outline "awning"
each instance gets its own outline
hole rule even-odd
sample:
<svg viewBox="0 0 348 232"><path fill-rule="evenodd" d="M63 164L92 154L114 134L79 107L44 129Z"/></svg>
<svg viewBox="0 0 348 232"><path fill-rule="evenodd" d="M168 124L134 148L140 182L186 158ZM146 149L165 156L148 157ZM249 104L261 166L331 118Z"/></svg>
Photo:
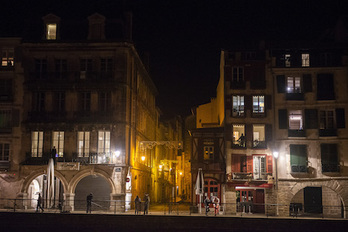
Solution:
<svg viewBox="0 0 348 232"><path fill-rule="evenodd" d="M263 184L256 186L236 186L235 189L238 190L249 190L264 189L271 189L273 186L273 184L263 183L265 184Z"/></svg>

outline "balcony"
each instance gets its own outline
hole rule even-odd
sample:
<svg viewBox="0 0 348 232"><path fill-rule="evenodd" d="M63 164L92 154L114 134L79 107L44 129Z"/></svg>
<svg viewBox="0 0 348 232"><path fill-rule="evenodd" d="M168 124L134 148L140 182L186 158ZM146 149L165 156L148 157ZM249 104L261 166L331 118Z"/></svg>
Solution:
<svg viewBox="0 0 348 232"><path fill-rule="evenodd" d="M253 143L253 148L258 149L265 149L267 148L267 144L266 141L264 141L254 140Z"/></svg>
<svg viewBox="0 0 348 232"><path fill-rule="evenodd" d="M286 100L297 100L299 101L304 100L304 94L302 93L286 93Z"/></svg>
<svg viewBox="0 0 348 232"><path fill-rule="evenodd" d="M83 153L79 154L77 153L73 153L73 161L78 162L79 162L83 165L92 164L114 164L121 165L125 163L125 157L121 155L117 156L118 155L111 153L113 152L109 152L107 153Z"/></svg>
<svg viewBox="0 0 348 232"><path fill-rule="evenodd" d="M261 173L256 172L252 173L242 172L236 172L232 173L232 179L235 180L253 180L264 181L268 181L268 177L273 175L272 174L272 173L263 172Z"/></svg>
<svg viewBox="0 0 348 232"><path fill-rule="evenodd" d="M288 132L288 137L306 137L306 131L304 130L295 130L289 129Z"/></svg>
<svg viewBox="0 0 348 232"><path fill-rule="evenodd" d="M10 162L8 161L2 161L4 160L0 161L0 170L8 170L10 167Z"/></svg>
<svg viewBox="0 0 348 232"><path fill-rule="evenodd" d="M42 111L44 112L38 111L31 111L33 112L28 112L28 116L27 120L30 122L57 122L66 121L67 112L63 111L50 112Z"/></svg>
<svg viewBox="0 0 348 232"><path fill-rule="evenodd" d="M322 166L322 172L325 173L336 173L340 172L340 165L336 163L330 164L326 163L328 164L323 163Z"/></svg>
<svg viewBox="0 0 348 232"><path fill-rule="evenodd" d="M319 136L322 137L337 136L337 129L320 129L319 132Z"/></svg>
<svg viewBox="0 0 348 232"><path fill-rule="evenodd" d="M291 165L291 172L294 173L306 173L308 172L308 168L307 165Z"/></svg>

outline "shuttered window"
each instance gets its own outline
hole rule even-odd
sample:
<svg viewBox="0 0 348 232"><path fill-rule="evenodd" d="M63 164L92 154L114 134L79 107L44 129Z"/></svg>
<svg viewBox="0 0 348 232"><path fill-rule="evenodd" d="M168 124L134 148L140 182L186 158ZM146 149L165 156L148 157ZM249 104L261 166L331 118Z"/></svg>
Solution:
<svg viewBox="0 0 348 232"><path fill-rule="evenodd" d="M301 145L293 144L291 145L290 146L290 158L291 168L291 172L307 172L307 146L305 145Z"/></svg>

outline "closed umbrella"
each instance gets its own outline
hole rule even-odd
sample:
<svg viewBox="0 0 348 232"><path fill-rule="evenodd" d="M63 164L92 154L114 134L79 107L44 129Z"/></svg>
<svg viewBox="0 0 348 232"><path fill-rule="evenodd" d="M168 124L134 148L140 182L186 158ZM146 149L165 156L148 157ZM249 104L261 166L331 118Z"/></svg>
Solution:
<svg viewBox="0 0 348 232"><path fill-rule="evenodd" d="M199 213L201 213L201 208L202 198L204 191L204 180L203 173L201 168L199 168L198 171L195 187L195 191L196 195L199 195L199 199L198 203L199 207Z"/></svg>

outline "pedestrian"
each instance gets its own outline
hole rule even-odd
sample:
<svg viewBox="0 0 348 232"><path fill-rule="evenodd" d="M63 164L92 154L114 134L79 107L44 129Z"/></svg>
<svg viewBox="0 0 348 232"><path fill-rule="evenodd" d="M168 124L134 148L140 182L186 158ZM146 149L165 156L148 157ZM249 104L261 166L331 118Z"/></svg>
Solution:
<svg viewBox="0 0 348 232"><path fill-rule="evenodd" d="M147 194L145 194L144 201L144 215L147 214L148 214L149 205L150 201L149 195Z"/></svg>
<svg viewBox="0 0 348 232"><path fill-rule="evenodd" d="M137 195L135 199L135 214L138 215L141 207L141 200L138 195Z"/></svg>
<svg viewBox="0 0 348 232"><path fill-rule="evenodd" d="M211 202L208 196L207 196L204 201L206 211L206 215L207 217L208 213L210 210L209 206Z"/></svg>
<svg viewBox="0 0 348 232"><path fill-rule="evenodd" d="M220 199L218 197L214 197L213 202L214 207L214 211L215 217L219 212L219 205Z"/></svg>
<svg viewBox="0 0 348 232"><path fill-rule="evenodd" d="M41 212L44 212L44 210L42 206L41 205L42 200L40 192L38 196L37 203L36 212L40 211L38 210L41 209Z"/></svg>
<svg viewBox="0 0 348 232"><path fill-rule="evenodd" d="M91 207L93 198L93 194L91 192L87 197L87 208L86 213L91 213Z"/></svg>

